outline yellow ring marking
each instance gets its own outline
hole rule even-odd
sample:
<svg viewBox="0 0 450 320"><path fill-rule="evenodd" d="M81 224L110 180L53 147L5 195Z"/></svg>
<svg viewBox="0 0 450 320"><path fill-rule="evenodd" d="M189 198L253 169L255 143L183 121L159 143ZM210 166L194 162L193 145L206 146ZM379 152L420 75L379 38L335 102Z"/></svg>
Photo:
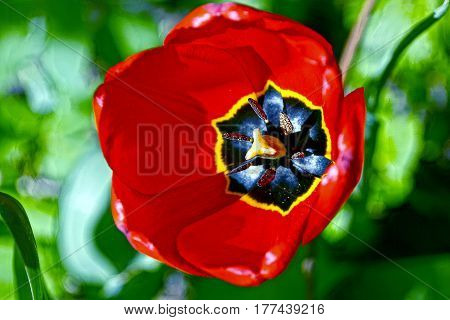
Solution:
<svg viewBox="0 0 450 320"><path fill-rule="evenodd" d="M271 87L275 88L279 92L280 92L283 98L294 98L302 102L311 109L320 110L322 119L321 123L327 139L327 143L325 156L331 160L331 140L329 131L326 125L322 108L313 104L313 103L304 96L291 90L283 89L276 85L273 81L269 80L266 84L263 90L257 93L253 93L245 96L238 100L224 116L217 118L210 122L216 131L217 135L217 141L215 145L215 160L217 171L217 173L224 173L227 180L227 188L226 192L230 194L241 195L241 200L250 205L262 209L279 212L283 216L288 215L293 208L311 195L320 182L321 179L315 177L312 184L307 191L296 199L286 211L273 204L260 203L252 198L247 194L243 194L229 191L230 178L225 174L227 170L226 164L224 162L221 155L222 146L224 142L222 134L218 128L217 123L229 120L236 115L237 111L247 104L249 98L257 100L261 96Z"/></svg>

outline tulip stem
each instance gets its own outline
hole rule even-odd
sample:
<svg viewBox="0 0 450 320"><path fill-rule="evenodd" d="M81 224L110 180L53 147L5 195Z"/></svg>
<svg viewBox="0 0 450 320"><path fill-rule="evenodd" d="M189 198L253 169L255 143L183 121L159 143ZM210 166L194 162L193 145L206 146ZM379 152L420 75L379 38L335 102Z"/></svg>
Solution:
<svg viewBox="0 0 450 320"><path fill-rule="evenodd" d="M344 81L348 70L351 68L351 62L356 51L356 49L359 43L366 26L369 19L369 16L375 4L375 0L366 0L359 14L358 19L356 23L353 27L347 40L340 61L340 66L342 74L342 81Z"/></svg>

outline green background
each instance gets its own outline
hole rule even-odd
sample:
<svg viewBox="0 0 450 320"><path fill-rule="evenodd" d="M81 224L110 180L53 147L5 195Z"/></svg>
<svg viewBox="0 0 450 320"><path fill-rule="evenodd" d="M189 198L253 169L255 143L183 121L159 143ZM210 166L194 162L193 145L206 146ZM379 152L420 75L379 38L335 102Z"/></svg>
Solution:
<svg viewBox="0 0 450 320"><path fill-rule="evenodd" d="M0 0L0 190L17 198L26 209L36 238L41 265L49 295L57 299L149 299L154 298L239 299L441 299L450 296L450 193L448 185L450 180L449 87L450 20L448 16L421 35L404 53L382 92L378 107L368 114L368 124L376 120L380 128L366 138L374 147L366 191L357 188L351 199L327 228L311 245L300 249L287 270L280 277L253 288L236 287L218 280L187 276L135 252L113 224L109 204L110 172L99 149L91 107L92 93L102 81L105 70L135 52L160 45L170 28L189 11L205 1L120 0L110 1ZM423 0L409 1L380 0L374 9L346 80L346 93L360 86L368 87L379 76L397 44L409 29L437 7L443 1ZM346 39L363 4L360 0L256 0L242 2L256 7L288 16L316 30L332 43L337 58L341 54ZM0 218L0 299L17 299L13 268L14 240Z"/></svg>

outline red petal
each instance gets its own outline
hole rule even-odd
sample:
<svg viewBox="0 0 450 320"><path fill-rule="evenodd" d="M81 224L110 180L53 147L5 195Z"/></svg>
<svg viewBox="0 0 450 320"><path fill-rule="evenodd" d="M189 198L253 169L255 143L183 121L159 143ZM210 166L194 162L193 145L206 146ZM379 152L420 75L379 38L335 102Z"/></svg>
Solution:
<svg viewBox="0 0 450 320"><path fill-rule="evenodd" d="M104 155L116 175L129 186L143 193L152 194L169 186L187 172L180 174L171 168L183 160L177 155L183 146L172 141L174 135L163 130L172 130L186 124L194 139L190 142L192 154L196 154L191 168L194 172L182 183L192 182L201 178L201 174L210 174L216 172L214 157L215 131L207 127L203 133L209 133L207 140L195 134L202 125L210 126L211 119L222 116L242 97L262 88L267 80L266 68L251 48L222 50L208 46L189 44L163 47L144 52L114 68L112 74L103 85L101 90L104 94L102 113L99 125L99 134ZM151 124L159 133L155 146L144 145L144 136L138 135L138 129ZM166 167L164 172L142 172L142 162L149 159ZM203 169L199 174L198 168Z"/></svg>
<svg viewBox="0 0 450 320"><path fill-rule="evenodd" d="M317 105L322 105L322 91L325 72L329 69L333 70L338 79L339 71L332 55L315 39L295 32L295 29L283 30L269 29L254 22L249 23L228 21L223 19L215 19L204 29L186 29L180 30L167 43L194 43L213 46L220 48L227 48L252 47L269 67L271 71L271 79L277 83L280 87L301 93Z"/></svg>
<svg viewBox="0 0 450 320"><path fill-rule="evenodd" d="M124 61L119 63L108 70L105 76L105 82L112 80L117 79L123 71L127 69L135 60L141 56L145 52L139 52L129 57ZM96 123L97 129L100 121L100 117L104 105L105 95L105 87L102 83L97 89L94 94L93 105L94 115Z"/></svg>
<svg viewBox="0 0 450 320"><path fill-rule="evenodd" d="M100 85L94 93L93 106L95 121L97 128L98 128L103 107L105 98L105 93L104 86Z"/></svg>
<svg viewBox="0 0 450 320"><path fill-rule="evenodd" d="M332 50L330 45L324 38L314 31L289 18L268 12L259 10L245 5L233 3L227 3L217 4L211 3L199 7L191 12L180 21L171 31L167 36L165 40L165 44L170 43L174 38L186 36L183 33L177 34L185 29L208 29L212 33L217 32L210 23L219 20L224 20L230 22L234 22L239 21L241 26L244 26L244 22L249 23L258 23L261 28L265 28L276 31L286 31L290 29L294 32L316 40L332 55Z"/></svg>
<svg viewBox="0 0 450 320"><path fill-rule="evenodd" d="M225 4L209 4L196 9L178 24L167 36L165 43L196 43L209 45L221 48L234 48L246 46L251 46L271 69L271 80L284 89L288 89L302 94L316 105L323 107L325 120L332 135L333 145L337 142L335 132L339 131L338 119L340 114L343 92L339 68L334 58L331 47L328 42L314 31L294 21L284 17L237 4L229 3Z"/></svg>
<svg viewBox="0 0 450 320"><path fill-rule="evenodd" d="M208 274L188 262L180 255L176 245L177 236L185 226L189 225L238 200L237 196L225 194L226 180L223 173L209 177L205 177L199 181L182 186L175 186L155 195L149 195L141 194L131 189L121 182L117 176L113 175L113 195L112 202L113 214L116 224L121 231L125 233L131 244L139 251L185 272L206 276Z"/></svg>
<svg viewBox="0 0 450 320"><path fill-rule="evenodd" d="M350 195L360 179L363 166L364 150L365 105L363 89L358 89L345 97L342 114L340 121L342 128L342 132L338 135L337 154L337 158L334 164L328 170L317 189L318 197L317 203L313 208L301 243L305 244L315 238L329 223Z"/></svg>
<svg viewBox="0 0 450 320"><path fill-rule="evenodd" d="M178 238L178 246L180 254L193 265L207 272L216 277L237 285L247 286L256 285L266 280L276 276L283 271L297 249L306 218L310 210L308 206L299 205L288 215L284 217L277 212L259 209L251 206L242 201L239 201L185 228Z"/></svg>
<svg viewBox="0 0 450 320"><path fill-rule="evenodd" d="M119 78L122 73L123 72L127 70L135 61L143 55L145 54L145 51L142 51L130 56L123 61L110 68L107 72L105 78L105 82Z"/></svg>
<svg viewBox="0 0 450 320"><path fill-rule="evenodd" d="M183 28L197 28L202 27L218 17L223 17L227 19L237 21L254 19L258 11L250 7L233 3L223 3L219 4L211 3L199 7L192 11L177 24L167 38L170 38L175 30Z"/></svg>

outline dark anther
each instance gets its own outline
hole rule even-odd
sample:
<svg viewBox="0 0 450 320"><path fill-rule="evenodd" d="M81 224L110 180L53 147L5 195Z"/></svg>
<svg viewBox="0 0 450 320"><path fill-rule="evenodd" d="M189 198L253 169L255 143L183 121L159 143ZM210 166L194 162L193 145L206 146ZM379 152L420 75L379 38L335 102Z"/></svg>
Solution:
<svg viewBox="0 0 450 320"><path fill-rule="evenodd" d="M280 112L280 127L284 135L288 135L292 133L293 133L294 129L293 125L290 120L286 113L282 112Z"/></svg>
<svg viewBox="0 0 450 320"><path fill-rule="evenodd" d="M305 156L304 152L297 152L291 156L291 160L292 159L304 158Z"/></svg>
<svg viewBox="0 0 450 320"><path fill-rule="evenodd" d="M247 160L241 163L228 172L228 176L229 175L243 171L249 168L252 164L257 158L254 158Z"/></svg>
<svg viewBox="0 0 450 320"><path fill-rule="evenodd" d="M250 105L254 111L258 116L260 118L266 123L268 123L268 118L265 112L260 104L255 100L251 98L249 98L248 101Z"/></svg>
<svg viewBox="0 0 450 320"><path fill-rule="evenodd" d="M223 133L223 135L222 135L224 139L238 141L246 141L250 142L253 140L252 138L240 133L236 133L235 132L231 133Z"/></svg>
<svg viewBox="0 0 450 320"><path fill-rule="evenodd" d="M268 168L263 174L258 181L257 184L260 187L265 187L271 183L275 178L276 174L276 170L273 168Z"/></svg>
<svg viewBox="0 0 450 320"><path fill-rule="evenodd" d="M311 175L319 178L323 175L325 171L332 162L332 161L323 156L310 154L300 158L292 158L292 162L294 167L301 173L307 175Z"/></svg>

